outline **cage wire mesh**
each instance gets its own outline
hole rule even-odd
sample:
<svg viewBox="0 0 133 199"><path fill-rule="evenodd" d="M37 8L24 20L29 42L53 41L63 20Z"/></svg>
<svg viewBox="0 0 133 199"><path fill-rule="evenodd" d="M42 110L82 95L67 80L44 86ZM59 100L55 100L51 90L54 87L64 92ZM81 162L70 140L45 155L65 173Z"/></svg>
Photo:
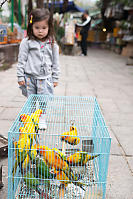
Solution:
<svg viewBox="0 0 133 199"><path fill-rule="evenodd" d="M51 199L58 199L62 198L73 199L84 199L105 198L107 173L110 150L111 140L97 101L95 97L54 97L39 95L31 95L25 103L9 131L8 136L8 199L12 199L16 198L23 199L38 199L42 198ZM40 119L45 123L45 128L40 128Z"/></svg>

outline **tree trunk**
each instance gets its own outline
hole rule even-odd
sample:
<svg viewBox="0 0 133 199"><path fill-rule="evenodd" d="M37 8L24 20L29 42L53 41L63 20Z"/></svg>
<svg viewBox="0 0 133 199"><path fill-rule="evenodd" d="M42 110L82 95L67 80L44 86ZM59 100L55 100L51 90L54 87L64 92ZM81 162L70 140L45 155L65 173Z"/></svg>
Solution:
<svg viewBox="0 0 133 199"><path fill-rule="evenodd" d="M55 0L51 0L51 4L50 11L53 16L55 4Z"/></svg>
<svg viewBox="0 0 133 199"><path fill-rule="evenodd" d="M37 8L44 8L44 0L38 0L36 1L37 5Z"/></svg>
<svg viewBox="0 0 133 199"><path fill-rule="evenodd" d="M50 0L46 0L46 8L50 7L48 6L49 2L49 1Z"/></svg>
<svg viewBox="0 0 133 199"><path fill-rule="evenodd" d="M19 16L18 5L18 1L16 0L14 0L14 14L16 18L17 22L19 22ZM21 26L24 22L24 18L22 14L22 12L20 13L21 15Z"/></svg>
<svg viewBox="0 0 133 199"><path fill-rule="evenodd" d="M66 10L68 6L68 0L63 0L63 9L62 7L63 12L63 14Z"/></svg>

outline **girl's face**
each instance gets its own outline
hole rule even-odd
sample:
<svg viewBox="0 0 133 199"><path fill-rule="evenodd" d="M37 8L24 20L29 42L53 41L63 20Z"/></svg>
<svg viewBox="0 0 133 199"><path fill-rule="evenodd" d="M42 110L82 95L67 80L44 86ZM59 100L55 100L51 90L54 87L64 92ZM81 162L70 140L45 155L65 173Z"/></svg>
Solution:
<svg viewBox="0 0 133 199"><path fill-rule="evenodd" d="M48 26L48 20L41 20L43 21L35 22L33 25L33 32L34 36L38 38L38 39L42 41L45 40L45 39L48 34L49 27Z"/></svg>

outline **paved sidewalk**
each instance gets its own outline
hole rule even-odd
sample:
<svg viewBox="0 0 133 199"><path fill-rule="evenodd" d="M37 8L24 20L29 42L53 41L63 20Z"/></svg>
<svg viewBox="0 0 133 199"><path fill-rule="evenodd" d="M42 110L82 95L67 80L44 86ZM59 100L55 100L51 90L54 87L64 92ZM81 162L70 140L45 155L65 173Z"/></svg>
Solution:
<svg viewBox="0 0 133 199"><path fill-rule="evenodd" d="M61 72L61 77L59 85L55 90L55 95L76 96L96 96L97 99L100 106L109 130L110 135L112 138L111 153L110 157L107 184L106 199L133 199L133 66L126 66L126 58L125 58L112 52L93 48L88 48L88 57L72 56L60 56ZM0 72L0 133L7 138L9 129L23 105L26 99L22 95L17 85L16 70L16 64L9 70ZM7 194L7 172L6 174L7 166L7 159L3 161L3 181L5 186L0 192L0 198L5 199Z"/></svg>

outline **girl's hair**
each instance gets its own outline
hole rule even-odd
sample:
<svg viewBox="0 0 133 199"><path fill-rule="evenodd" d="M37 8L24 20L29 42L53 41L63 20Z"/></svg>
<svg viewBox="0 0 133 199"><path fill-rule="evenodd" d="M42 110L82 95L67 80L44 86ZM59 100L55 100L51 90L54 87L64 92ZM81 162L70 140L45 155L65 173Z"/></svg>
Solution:
<svg viewBox="0 0 133 199"><path fill-rule="evenodd" d="M37 8L33 10L32 10L30 14L29 15L28 23L27 34L29 39L34 39L34 40L38 39L34 36L33 31L33 27L32 27L35 22L38 22L43 20L47 20L48 22L48 26L49 28L47 38L53 39L52 40L53 42L54 38L54 34L53 21L53 17L51 13L50 13L48 9L42 8L43 9Z"/></svg>

